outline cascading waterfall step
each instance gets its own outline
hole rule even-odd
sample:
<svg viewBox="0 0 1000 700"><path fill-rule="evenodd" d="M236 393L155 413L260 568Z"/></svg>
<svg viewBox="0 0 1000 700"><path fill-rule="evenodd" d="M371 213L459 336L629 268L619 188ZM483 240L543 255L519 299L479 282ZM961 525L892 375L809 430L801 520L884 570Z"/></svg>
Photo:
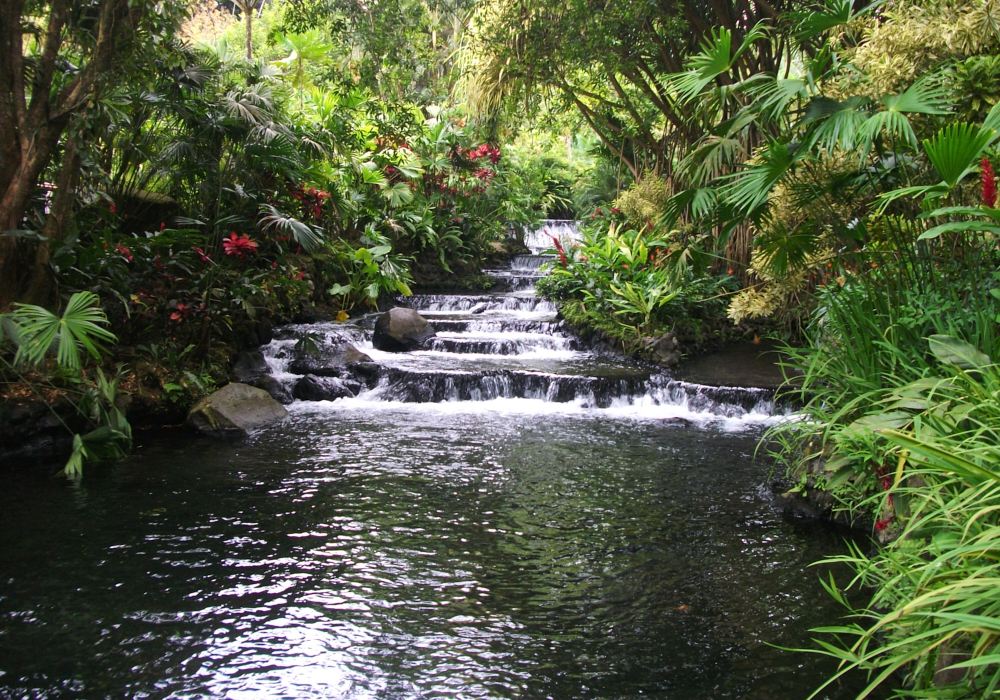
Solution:
<svg viewBox="0 0 1000 700"><path fill-rule="evenodd" d="M520 333L512 337L495 337L502 334L494 334L490 336L479 336L472 334L440 334L430 340L426 347L429 351L463 354L496 355L508 356L529 354L534 352L547 351L574 350L576 345L573 339L539 334Z"/></svg>
<svg viewBox="0 0 1000 700"><path fill-rule="evenodd" d="M535 295L533 285L547 273L540 268L555 259L551 255L515 255L509 269L486 271L510 286L509 294L423 294L398 298L398 303L424 314L437 332L420 349L406 353L384 353L371 346L376 313L348 323L323 323L288 326L278 330L272 343L263 349L273 375L290 390L304 375L297 373L314 371L353 387L358 396L326 402L335 407L420 404L463 405L474 411L490 402L520 401L542 406L568 406L583 410L602 410L641 418L646 415L674 418L764 420L774 413L774 390L704 385L681 381L622 356L585 351L560 318L554 304ZM325 358L336 358L349 343L372 361L343 365L324 366Z"/></svg>
<svg viewBox="0 0 1000 700"><path fill-rule="evenodd" d="M520 333L541 334L559 337L568 337L564 322L557 320L524 319L516 318L492 319L488 317L467 317L451 318L442 315L434 316L433 324L438 331L461 333Z"/></svg>
<svg viewBox="0 0 1000 700"><path fill-rule="evenodd" d="M511 271L538 271L543 265L554 262L557 258L556 256L542 255L519 255L512 258L511 265Z"/></svg>
<svg viewBox="0 0 1000 700"><path fill-rule="evenodd" d="M708 387L667 379L661 375L599 376L554 374L508 369L477 371L445 370L433 371L381 365L371 391L372 399L410 403L432 403L462 401L478 402L499 399L523 398L559 403L576 403L585 408L607 408L613 406L660 405L683 406L693 413L708 413L724 417L739 417L747 413L768 414L773 411L773 391L765 389L753 390L728 387Z"/></svg>
<svg viewBox="0 0 1000 700"><path fill-rule="evenodd" d="M402 305L422 313L431 312L451 312L462 311L472 314L500 311L515 311L557 314L557 307L551 302L534 296L528 297L505 295L414 295L409 297L401 297L397 300Z"/></svg>

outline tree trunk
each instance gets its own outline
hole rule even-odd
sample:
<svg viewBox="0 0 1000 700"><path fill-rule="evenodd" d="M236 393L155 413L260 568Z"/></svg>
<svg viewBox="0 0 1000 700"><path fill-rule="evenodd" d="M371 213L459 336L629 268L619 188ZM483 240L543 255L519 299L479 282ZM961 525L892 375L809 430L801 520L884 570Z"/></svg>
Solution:
<svg viewBox="0 0 1000 700"><path fill-rule="evenodd" d="M252 21L253 3L250 2L245 13L246 35L246 60L251 63L252 60Z"/></svg>
<svg viewBox="0 0 1000 700"><path fill-rule="evenodd" d="M25 65L23 41L25 0L1 0L0 5L0 313L19 299L34 282L39 254L47 266L47 250L37 252L23 239L9 233L20 229L39 179L57 148L64 131L72 120L86 110L88 102L94 98L96 88L113 67L116 47L131 37L133 25L141 17L142 6L129 0L100 0L97 11L93 48L83 66L59 88L54 81L64 43L79 29L71 25L73 3L69 0L52 0L48 3L47 28L37 39L39 51L29 68ZM43 234L50 240L58 236L68 220L59 213L47 222ZM71 180L68 187L58 187L56 197L61 200L70 195L74 185ZM44 9L33 6L32 12L45 17ZM68 149L72 161L75 157L75 146ZM65 207L72 209L72 200Z"/></svg>
<svg viewBox="0 0 1000 700"><path fill-rule="evenodd" d="M76 187L80 173L80 156L76 146L75 136L71 135L67 140L62 159L60 175L42 231L43 239L36 246L31 279L24 297L24 302L48 307L57 302L52 271L49 265L50 247L53 242L62 238L72 216L76 197Z"/></svg>

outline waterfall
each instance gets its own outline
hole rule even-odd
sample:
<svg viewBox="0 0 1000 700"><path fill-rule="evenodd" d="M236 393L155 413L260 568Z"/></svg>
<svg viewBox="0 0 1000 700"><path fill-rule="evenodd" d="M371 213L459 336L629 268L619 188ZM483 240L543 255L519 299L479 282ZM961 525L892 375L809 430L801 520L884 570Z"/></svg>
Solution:
<svg viewBox="0 0 1000 700"><path fill-rule="evenodd" d="M476 294L420 294L397 299L399 304L419 311L438 331L420 350L407 353L381 352L371 345L375 314L347 323L321 323L281 328L273 341L262 349L273 376L290 392L306 373L334 379L339 396L329 401L296 401L292 410L374 410L408 404L422 404L429 411L565 412L643 420L682 419L697 422L719 422L734 428L775 419L772 390L709 386L676 380L661 370L621 356L589 351L558 317L556 305L535 295L534 285L545 273L541 268L553 258L540 253L551 246L550 233L566 243L578 240L578 229L573 221L550 221L525 237L534 254L515 256L507 268L483 271L496 279L501 292ZM341 366L333 359L349 344L367 355L367 361ZM299 341L307 333L321 345L308 357L307 344Z"/></svg>
<svg viewBox="0 0 1000 700"><path fill-rule="evenodd" d="M578 222L573 220L544 219L536 229L524 232L524 244L537 256L544 251L553 249L553 237L558 239L564 248L569 248L581 238Z"/></svg>

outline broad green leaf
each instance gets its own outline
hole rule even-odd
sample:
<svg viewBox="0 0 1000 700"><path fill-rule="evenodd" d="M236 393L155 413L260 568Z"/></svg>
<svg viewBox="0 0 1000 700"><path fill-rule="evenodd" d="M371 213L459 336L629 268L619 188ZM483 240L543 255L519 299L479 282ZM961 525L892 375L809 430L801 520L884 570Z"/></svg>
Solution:
<svg viewBox="0 0 1000 700"><path fill-rule="evenodd" d="M950 188L954 187L977 166L979 158L986 147L995 140L997 134L995 130L967 123L954 123L943 128L931 139L923 142L925 152L942 179Z"/></svg>
<svg viewBox="0 0 1000 700"><path fill-rule="evenodd" d="M99 359L102 350L101 341L116 342L117 338L103 326L109 322L99 306L99 297L91 292L77 292L70 299L61 318L40 306L18 304L11 317L17 325L17 332L22 340L14 361L36 365L41 364L49 350L55 350L57 363L66 369L79 370L82 364L79 348L83 348L92 358Z"/></svg>
<svg viewBox="0 0 1000 700"><path fill-rule="evenodd" d="M1000 235L1000 225L981 221L957 221L943 224L933 227L922 233L917 240L928 240L937 238L943 234L957 232L989 232Z"/></svg>
<svg viewBox="0 0 1000 700"><path fill-rule="evenodd" d="M990 363L990 357L964 341L960 340L948 335L936 334L928 338L930 349L937 359L945 363L954 365L963 369L973 369L985 366Z"/></svg>

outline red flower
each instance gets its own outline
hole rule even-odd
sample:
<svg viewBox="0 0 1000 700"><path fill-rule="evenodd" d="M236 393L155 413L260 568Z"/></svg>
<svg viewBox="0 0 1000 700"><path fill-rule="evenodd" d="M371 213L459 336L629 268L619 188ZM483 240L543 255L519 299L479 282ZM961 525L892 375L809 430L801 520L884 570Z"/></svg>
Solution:
<svg viewBox="0 0 1000 700"><path fill-rule="evenodd" d="M206 255L203 249L199 247L194 247L192 250L198 254L203 262L210 262L210 258Z"/></svg>
<svg viewBox="0 0 1000 700"><path fill-rule="evenodd" d="M190 307L182 303L178 303L176 307L177 310L170 315L170 320L181 322L190 310Z"/></svg>
<svg viewBox="0 0 1000 700"><path fill-rule="evenodd" d="M159 229L161 232L165 230L166 226L165 222L161 222L160 227L160 229Z"/></svg>
<svg viewBox="0 0 1000 700"><path fill-rule="evenodd" d="M225 254L232 257L236 257L241 260L247 255L256 252L258 244L245 235L241 236L237 236L236 232L231 232L231 236L227 239L223 239L223 249Z"/></svg>
<svg viewBox="0 0 1000 700"><path fill-rule="evenodd" d="M991 165L988 159L984 157L981 162L982 194L982 203L986 206L992 208L996 206L997 200L997 180Z"/></svg>
<svg viewBox="0 0 1000 700"><path fill-rule="evenodd" d="M112 213L116 213L116 206L113 204L111 204L109 208L110 212Z"/></svg>
<svg viewBox="0 0 1000 700"><path fill-rule="evenodd" d="M885 530L888 526L891 520L889 517L885 519L879 520L875 522L875 527L876 531L881 532Z"/></svg>
<svg viewBox="0 0 1000 700"><path fill-rule="evenodd" d="M620 214L622 213L620 209L616 208L613 208L609 211L611 211L611 214Z"/></svg>
<svg viewBox="0 0 1000 700"><path fill-rule="evenodd" d="M130 262L134 260L133 256L127 246L123 244L116 245L116 250L120 253Z"/></svg>
<svg viewBox="0 0 1000 700"><path fill-rule="evenodd" d="M561 264L564 268L568 266L568 262L562 245L559 239L555 236L550 235L553 241L558 254L560 259Z"/></svg>

